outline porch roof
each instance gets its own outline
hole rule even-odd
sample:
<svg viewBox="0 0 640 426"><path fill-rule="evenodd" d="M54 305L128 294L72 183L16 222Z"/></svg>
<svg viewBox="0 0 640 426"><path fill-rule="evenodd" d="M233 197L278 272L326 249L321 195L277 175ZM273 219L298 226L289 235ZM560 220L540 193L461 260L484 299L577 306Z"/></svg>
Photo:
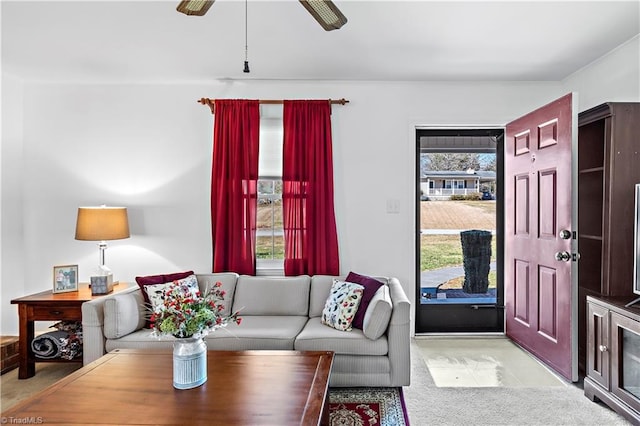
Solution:
<svg viewBox="0 0 640 426"><path fill-rule="evenodd" d="M496 173L493 171L476 171L472 172L460 171L428 171L422 175L422 180L429 179L458 179L462 180L467 179L478 179L481 181L496 181Z"/></svg>

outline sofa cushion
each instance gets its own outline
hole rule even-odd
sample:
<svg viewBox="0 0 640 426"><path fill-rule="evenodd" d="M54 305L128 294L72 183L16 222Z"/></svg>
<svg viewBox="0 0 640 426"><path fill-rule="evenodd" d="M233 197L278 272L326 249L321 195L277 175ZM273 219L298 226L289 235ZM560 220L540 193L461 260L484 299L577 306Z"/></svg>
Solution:
<svg viewBox="0 0 640 426"><path fill-rule="evenodd" d="M173 343L175 339L173 336L167 336L157 337L152 335L152 331L146 327L116 339L107 339L105 343L105 350L109 352L115 349L166 349L170 350L173 346Z"/></svg>
<svg viewBox="0 0 640 426"><path fill-rule="evenodd" d="M107 297L104 302L104 334L107 339L113 339L122 337L144 327L145 323L146 311L141 291L129 292L131 293L118 294Z"/></svg>
<svg viewBox="0 0 640 426"><path fill-rule="evenodd" d="M352 322L361 300L364 287L358 284L342 281L335 278L325 305L321 318L322 323L338 330L345 331L350 331L352 328Z"/></svg>
<svg viewBox="0 0 640 426"><path fill-rule="evenodd" d="M360 329L363 329L364 315L365 317L366 310L371 300L382 284L381 282L372 277L361 275L350 271L346 278L346 281L359 284L364 287L364 291L359 309L355 314L353 321L353 327Z"/></svg>
<svg viewBox="0 0 640 426"><path fill-rule="evenodd" d="M369 304L366 310L363 323L363 332L366 337L373 340L377 339L384 334L388 326L392 311L392 304L389 290L387 285L382 285L376 292Z"/></svg>
<svg viewBox="0 0 640 426"><path fill-rule="evenodd" d="M208 349L219 350L293 350L295 338L300 332L308 320L308 316L296 316L286 315L284 316L242 316L242 322L239 326L234 323L209 334L206 338Z"/></svg>
<svg viewBox="0 0 640 426"><path fill-rule="evenodd" d="M226 273L218 273L196 274L198 285L202 294L204 294L208 287L213 287L218 282L222 283L220 289L225 292L223 304L224 309L220 312L222 316L228 316L232 313L231 309L236 287L236 281L239 275L235 273L228 272Z"/></svg>
<svg viewBox="0 0 640 426"><path fill-rule="evenodd" d="M320 317L315 318L310 318L303 329L295 340L294 350L309 351L333 351L337 354L370 355L377 355L379 356L388 354L388 345L386 335L381 336L379 339L373 340L366 338L361 330L355 329L347 333L328 327L321 323Z"/></svg>
<svg viewBox="0 0 640 426"><path fill-rule="evenodd" d="M230 323L225 327L216 330L205 337L205 341L209 350L293 350L295 337L299 334L308 320L308 316L245 316L240 326L234 323ZM106 350L125 349L171 348L175 338L171 336L164 336L158 337L152 336L150 329L144 328L118 338L107 339L105 346Z"/></svg>
<svg viewBox="0 0 640 426"><path fill-rule="evenodd" d="M242 317L253 315L264 315L279 316L284 315L307 316L308 312L310 277L306 275L291 277L265 277L241 275L237 281L232 311L239 311Z"/></svg>
<svg viewBox="0 0 640 426"><path fill-rule="evenodd" d="M314 275L311 279L309 313L309 318L320 317L321 315L333 284L333 280L337 278L344 281L344 277L339 277L327 275Z"/></svg>

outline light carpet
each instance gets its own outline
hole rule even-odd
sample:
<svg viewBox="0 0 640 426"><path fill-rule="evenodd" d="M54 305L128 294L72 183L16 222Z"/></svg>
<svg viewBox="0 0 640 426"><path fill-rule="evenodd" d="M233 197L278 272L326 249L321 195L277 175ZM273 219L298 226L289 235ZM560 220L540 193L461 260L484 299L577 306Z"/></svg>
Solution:
<svg viewBox="0 0 640 426"><path fill-rule="evenodd" d="M583 391L580 387L568 383L563 386L514 387L437 387L433 380L414 340L412 340L411 349L411 386L403 388L408 415L412 426L443 425L590 425L631 425L626 420L603 404L593 402L584 396Z"/></svg>
<svg viewBox="0 0 640 426"><path fill-rule="evenodd" d="M82 363L36 363L36 375L31 378L22 380L18 379L18 368L14 369L0 376L0 391L1 395L0 404L0 411L7 410L21 400L26 398L49 386L70 374L81 367Z"/></svg>

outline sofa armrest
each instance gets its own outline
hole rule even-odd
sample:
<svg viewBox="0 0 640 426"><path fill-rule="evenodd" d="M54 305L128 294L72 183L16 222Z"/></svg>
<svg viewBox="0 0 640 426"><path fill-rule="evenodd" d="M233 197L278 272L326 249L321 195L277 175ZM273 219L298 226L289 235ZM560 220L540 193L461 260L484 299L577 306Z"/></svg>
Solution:
<svg viewBox="0 0 640 426"><path fill-rule="evenodd" d="M388 282L393 308L392 314L387 332L388 345L389 349L389 357L391 368L391 386L410 386L410 313L411 305L398 279L391 277Z"/></svg>
<svg viewBox="0 0 640 426"><path fill-rule="evenodd" d="M87 365L105 354L105 342L106 340L104 332L104 304L111 296L97 298L83 303L81 308L82 312L83 342L83 365ZM120 295L133 292L140 291L139 286L133 286L116 294Z"/></svg>

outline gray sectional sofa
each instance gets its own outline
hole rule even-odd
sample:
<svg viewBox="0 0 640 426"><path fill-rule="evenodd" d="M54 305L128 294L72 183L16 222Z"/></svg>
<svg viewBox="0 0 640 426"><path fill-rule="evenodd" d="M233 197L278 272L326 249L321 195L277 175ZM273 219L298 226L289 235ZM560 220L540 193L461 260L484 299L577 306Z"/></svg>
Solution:
<svg viewBox="0 0 640 426"><path fill-rule="evenodd" d="M408 386L410 382L410 303L397 278L375 278L384 283L384 291L376 294L382 300L377 304L371 303L364 320L365 330L369 327L368 336L381 336L371 340L362 330L354 328L350 331L339 331L321 323L321 315L335 277L322 275L289 277L271 277L239 276L233 273L196 274L200 290L220 281L225 292L225 315L240 309L241 325L231 324L208 335L206 341L209 350L297 350L302 351L327 350L336 352L329 385L336 387ZM115 349L172 348L173 337L158 338L151 335L151 329L144 328L146 314L142 292L138 286L133 286L123 292L85 302L82 307L84 348L83 353L85 365ZM380 314L384 305L391 306L390 318Z"/></svg>

